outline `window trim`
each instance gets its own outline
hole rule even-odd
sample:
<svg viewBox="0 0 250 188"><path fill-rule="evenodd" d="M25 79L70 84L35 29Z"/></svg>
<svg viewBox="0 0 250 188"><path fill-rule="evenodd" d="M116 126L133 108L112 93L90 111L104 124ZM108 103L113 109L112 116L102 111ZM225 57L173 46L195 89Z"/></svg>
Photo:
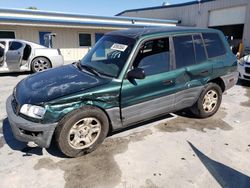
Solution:
<svg viewBox="0 0 250 188"><path fill-rule="evenodd" d="M203 46L206 56L206 60L210 59L208 57L208 55L207 50L205 46L205 43L203 38L202 33L198 33L200 34L194 34L192 35L193 41L194 50L195 54L195 58L196 64L200 64L198 63L197 62L197 58L195 45L194 40L194 35L199 35L201 38Z"/></svg>
<svg viewBox="0 0 250 188"><path fill-rule="evenodd" d="M83 48L88 48L92 47L92 43L93 45L92 40L92 33L84 32L78 32L78 47ZM86 34L90 35L90 46L81 46L80 43L80 34Z"/></svg>

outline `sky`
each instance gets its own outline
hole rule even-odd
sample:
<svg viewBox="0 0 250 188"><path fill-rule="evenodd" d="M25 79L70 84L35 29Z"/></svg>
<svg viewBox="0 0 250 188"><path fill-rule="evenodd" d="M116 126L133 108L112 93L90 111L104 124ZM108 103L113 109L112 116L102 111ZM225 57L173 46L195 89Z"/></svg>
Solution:
<svg viewBox="0 0 250 188"><path fill-rule="evenodd" d="M0 0L0 8L14 8L23 9L31 6L36 7L40 10L50 11L65 12L78 13L86 15L112 16L125 10L130 9L142 8L156 6L161 6L165 2L170 4L174 4L192 1L193 0Z"/></svg>

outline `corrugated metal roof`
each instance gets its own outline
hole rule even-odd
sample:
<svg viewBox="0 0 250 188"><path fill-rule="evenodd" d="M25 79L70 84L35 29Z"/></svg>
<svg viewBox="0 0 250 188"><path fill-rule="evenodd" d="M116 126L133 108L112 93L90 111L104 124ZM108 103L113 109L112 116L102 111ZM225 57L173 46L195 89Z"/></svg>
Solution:
<svg viewBox="0 0 250 188"><path fill-rule="evenodd" d="M196 4L209 2L214 1L216 0L201 0L200 2L197 0L195 1L194 1L183 3L176 4L170 5L158 6L150 7L135 9L126 10L121 12L115 15L118 16L119 16L125 13L130 12L143 11L148 10L163 9L169 8L180 7L192 5Z"/></svg>
<svg viewBox="0 0 250 188"><path fill-rule="evenodd" d="M157 26L162 26L175 25L179 22L176 20L166 20L141 18L125 17L115 17L117 16L109 17L99 16L85 15L69 13L57 12L53 12L34 10L12 9L8 9L0 8L0 23L10 25L14 23L23 24L39 24L44 25L71 26L76 26L111 27L116 27L129 28L134 27Z"/></svg>

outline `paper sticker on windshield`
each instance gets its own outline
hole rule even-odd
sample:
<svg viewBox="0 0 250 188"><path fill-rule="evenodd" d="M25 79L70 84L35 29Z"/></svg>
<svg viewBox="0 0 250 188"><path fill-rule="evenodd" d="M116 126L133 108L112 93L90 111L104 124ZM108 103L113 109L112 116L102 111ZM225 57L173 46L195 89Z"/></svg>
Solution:
<svg viewBox="0 0 250 188"><path fill-rule="evenodd" d="M129 46L126 45L115 43L111 46L111 49L120 51L124 52L127 48Z"/></svg>

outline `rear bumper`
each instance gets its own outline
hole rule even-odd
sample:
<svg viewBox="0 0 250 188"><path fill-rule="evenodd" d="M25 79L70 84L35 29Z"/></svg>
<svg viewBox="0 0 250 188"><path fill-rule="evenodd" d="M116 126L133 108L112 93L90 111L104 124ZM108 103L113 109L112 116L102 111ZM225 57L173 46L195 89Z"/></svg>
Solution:
<svg viewBox="0 0 250 188"><path fill-rule="evenodd" d="M24 142L35 142L38 146L48 148L50 145L53 134L56 127L57 123L51 124L41 124L32 122L25 119L15 114L13 110L11 102L12 102L12 96L10 96L7 100L6 105L6 109L8 117L8 120L12 130L14 137L18 140Z"/></svg>
<svg viewBox="0 0 250 188"><path fill-rule="evenodd" d="M63 65L64 64L64 60L62 55L59 55L55 56L50 56L49 58L52 64L52 68L58 67Z"/></svg>
<svg viewBox="0 0 250 188"><path fill-rule="evenodd" d="M238 80L239 73L237 72L233 72L231 73L221 77L224 82L225 86L225 90L227 90L231 88L235 85L236 85L236 84Z"/></svg>

